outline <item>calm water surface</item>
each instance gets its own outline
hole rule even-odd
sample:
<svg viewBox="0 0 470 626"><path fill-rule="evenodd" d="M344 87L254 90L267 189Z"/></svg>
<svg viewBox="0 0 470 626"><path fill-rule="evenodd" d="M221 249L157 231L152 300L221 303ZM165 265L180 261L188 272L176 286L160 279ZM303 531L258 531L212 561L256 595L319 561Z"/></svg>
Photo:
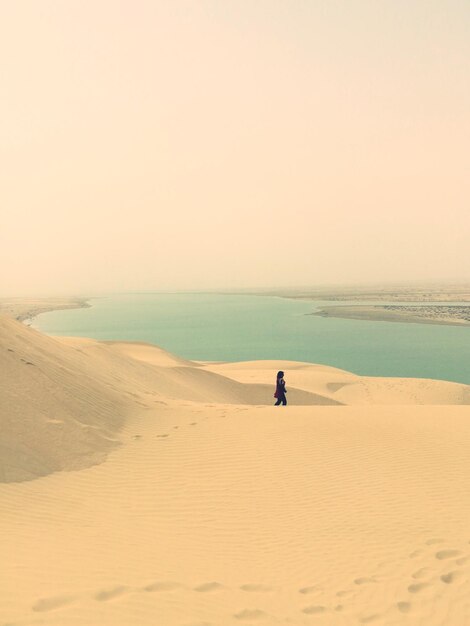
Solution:
<svg viewBox="0 0 470 626"><path fill-rule="evenodd" d="M183 357L196 360L232 361L261 359L283 359L327 364L364 375L416 377L442 379L470 384L470 327L369 321L325 318L308 314L327 303L299 301L276 297L241 295L189 294L132 294L90 299L91 308L55 311L39 315L32 325L47 334L81 336L110 340L135 340L153 343Z"/></svg>

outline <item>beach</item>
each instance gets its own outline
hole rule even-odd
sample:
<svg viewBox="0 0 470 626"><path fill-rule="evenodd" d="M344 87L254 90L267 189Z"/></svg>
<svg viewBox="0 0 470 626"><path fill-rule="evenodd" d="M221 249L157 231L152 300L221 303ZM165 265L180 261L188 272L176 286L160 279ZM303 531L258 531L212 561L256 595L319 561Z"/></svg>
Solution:
<svg viewBox="0 0 470 626"><path fill-rule="evenodd" d="M349 319L414 323L466 326L470 326L470 304L465 306L451 305L420 305L416 306L410 305L347 305L322 307L311 315L327 317L333 317Z"/></svg>
<svg viewBox="0 0 470 626"><path fill-rule="evenodd" d="M272 292L273 295L307 301L327 301L329 304L322 304L319 309L311 314L326 317L361 320L465 326L470 324L470 286L467 284L415 286L398 284L394 287L342 287L303 290L293 289ZM345 305L331 305L330 302L358 302L361 304Z"/></svg>
<svg viewBox="0 0 470 626"><path fill-rule="evenodd" d="M20 321L28 321L42 313L55 310L82 308L90 306L86 298L80 297L43 297L31 298L17 297L15 298L0 298L0 315L4 314L14 318Z"/></svg>
<svg viewBox="0 0 470 626"><path fill-rule="evenodd" d="M468 488L470 429L470 386L423 379L363 377L328 366L286 361L252 361L236 363L194 363L146 343L48 337L5 315L0 320L1 361L0 538L3 561L0 598L1 624L102 625L218 626L228 624L419 624L460 626L470 621L470 504ZM286 372L288 407L273 407L273 378L279 368Z"/></svg>

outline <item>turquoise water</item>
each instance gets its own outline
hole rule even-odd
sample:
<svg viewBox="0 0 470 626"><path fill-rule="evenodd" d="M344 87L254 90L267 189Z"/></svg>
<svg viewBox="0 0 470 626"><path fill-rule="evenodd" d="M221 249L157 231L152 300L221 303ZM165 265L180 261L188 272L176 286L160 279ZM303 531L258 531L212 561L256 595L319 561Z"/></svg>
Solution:
<svg viewBox="0 0 470 626"><path fill-rule="evenodd" d="M448 380L470 384L470 327L398 323L339 319L308 315L323 303L307 302L267 296L199 294L132 294L91 299L92 308L56 311L39 315L32 325L47 334L81 336L110 340L137 340L153 343L183 357L198 360L233 361L259 359L283 359L327 364L364 375L418 377Z"/></svg>

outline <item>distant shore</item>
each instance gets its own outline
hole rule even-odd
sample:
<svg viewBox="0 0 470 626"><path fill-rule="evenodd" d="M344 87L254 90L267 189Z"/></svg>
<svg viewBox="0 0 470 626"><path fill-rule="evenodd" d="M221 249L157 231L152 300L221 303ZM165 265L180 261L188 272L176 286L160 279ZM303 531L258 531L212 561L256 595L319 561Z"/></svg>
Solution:
<svg viewBox="0 0 470 626"><path fill-rule="evenodd" d="M417 323L463 326L470 326L470 303L468 306L426 305L351 305L322 307L319 311L311 313L311 315L373 321L383 321Z"/></svg>
<svg viewBox="0 0 470 626"><path fill-rule="evenodd" d="M380 302L415 303L455 303L470 302L470 284L460 285L437 285L425 287L421 286L400 286L383 288L377 287L358 287L303 289L281 289L263 293L259 295L274 295L287 298L301 300L326 301L331 302L336 301L340 302L347 301L355 302L374 301Z"/></svg>
<svg viewBox="0 0 470 626"><path fill-rule="evenodd" d="M5 314L19 321L25 322L32 319L38 315L47 312L55 310L86 308L91 306L86 298L78 297L23 298L18 296L17 298L0 298L0 314Z"/></svg>

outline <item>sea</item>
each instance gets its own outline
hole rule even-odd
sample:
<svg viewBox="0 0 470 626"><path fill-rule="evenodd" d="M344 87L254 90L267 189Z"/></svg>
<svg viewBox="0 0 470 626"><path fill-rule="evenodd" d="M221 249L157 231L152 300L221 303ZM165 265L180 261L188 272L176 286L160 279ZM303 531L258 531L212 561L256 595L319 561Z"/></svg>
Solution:
<svg viewBox="0 0 470 626"><path fill-rule="evenodd" d="M110 295L89 299L90 308L59 310L41 314L32 320L31 325L46 334L62 336L79 336L107 340L140 341L157 345L173 353L188 359L204 361L237 361L271 359L325 364L350 371L360 375L398 377L430 378L470 384L470 327L396 322L353 320L313 315L319 308L340 302L309 301L262 295L232 295L208 293L135 293ZM354 304L371 304L366 301Z"/></svg>

